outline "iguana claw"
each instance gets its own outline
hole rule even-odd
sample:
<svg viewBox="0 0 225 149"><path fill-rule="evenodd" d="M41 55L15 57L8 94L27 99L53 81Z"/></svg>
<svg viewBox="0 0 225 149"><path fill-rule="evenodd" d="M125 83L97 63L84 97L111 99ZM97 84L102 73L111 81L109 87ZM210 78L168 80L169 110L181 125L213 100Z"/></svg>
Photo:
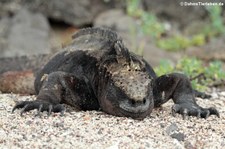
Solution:
<svg viewBox="0 0 225 149"><path fill-rule="evenodd" d="M177 112L178 113L182 115L183 119L186 119L187 116L195 116L199 118L205 118L205 119L209 117L211 115L217 115L215 116L220 117L218 110L216 110L216 109L212 107L208 108L203 108L199 106L192 103L182 103L180 104L174 104L172 107L172 115L175 116Z"/></svg>

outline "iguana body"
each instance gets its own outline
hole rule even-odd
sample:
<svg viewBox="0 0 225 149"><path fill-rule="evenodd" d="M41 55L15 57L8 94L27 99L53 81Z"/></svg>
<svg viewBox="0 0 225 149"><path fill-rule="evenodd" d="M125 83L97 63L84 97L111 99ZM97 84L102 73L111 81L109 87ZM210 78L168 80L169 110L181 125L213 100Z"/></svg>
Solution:
<svg viewBox="0 0 225 149"><path fill-rule="evenodd" d="M114 32L109 30L98 28L89 28L78 31L73 37L73 43L57 54L43 67L37 75L35 82L35 88L38 98L34 101L26 101L19 103L14 107L13 111L18 108L23 108L21 113L34 109L38 109L38 111L61 112L65 110L61 103L69 104L82 110L96 110L100 109L105 112L113 115L131 117L137 119L142 119L149 115L154 107L158 107L172 98L175 104L172 108L174 113L179 113L183 115L191 115L205 118L212 114L219 116L218 110L211 108L206 109L199 106L194 99L198 92L193 90L187 77L177 73L169 74L157 77L151 66L141 57L129 52L123 43L121 38Z"/></svg>

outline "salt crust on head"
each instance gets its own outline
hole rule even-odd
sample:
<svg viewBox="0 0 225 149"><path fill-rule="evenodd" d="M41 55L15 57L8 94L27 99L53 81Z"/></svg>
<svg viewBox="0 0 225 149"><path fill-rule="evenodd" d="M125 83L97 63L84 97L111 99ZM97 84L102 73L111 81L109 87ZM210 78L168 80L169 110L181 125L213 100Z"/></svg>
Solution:
<svg viewBox="0 0 225 149"><path fill-rule="evenodd" d="M148 92L149 85L151 82L151 80L146 72L141 71L137 68L132 68L128 65L124 65L126 66L114 68L114 69L118 69L117 70L112 72L112 79L115 85L124 91L125 94L130 98L135 101L141 101L147 96Z"/></svg>

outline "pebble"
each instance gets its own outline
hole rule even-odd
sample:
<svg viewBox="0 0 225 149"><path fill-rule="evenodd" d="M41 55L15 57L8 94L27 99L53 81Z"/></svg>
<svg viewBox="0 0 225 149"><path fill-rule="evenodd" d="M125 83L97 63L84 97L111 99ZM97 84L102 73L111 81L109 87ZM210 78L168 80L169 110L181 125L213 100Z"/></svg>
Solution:
<svg viewBox="0 0 225 149"><path fill-rule="evenodd" d="M225 97L225 91L222 92L221 91L219 95Z"/></svg>
<svg viewBox="0 0 225 149"><path fill-rule="evenodd" d="M174 133L170 135L171 137L177 139L179 141L184 141L185 137L185 135L184 134L179 132L180 133Z"/></svg>
<svg viewBox="0 0 225 149"><path fill-rule="evenodd" d="M210 98L215 99L216 99L220 96L216 93L214 91L211 95L212 97Z"/></svg>
<svg viewBox="0 0 225 149"><path fill-rule="evenodd" d="M178 130L178 127L176 123L172 123L171 125L167 127L166 132L169 136L171 134Z"/></svg>

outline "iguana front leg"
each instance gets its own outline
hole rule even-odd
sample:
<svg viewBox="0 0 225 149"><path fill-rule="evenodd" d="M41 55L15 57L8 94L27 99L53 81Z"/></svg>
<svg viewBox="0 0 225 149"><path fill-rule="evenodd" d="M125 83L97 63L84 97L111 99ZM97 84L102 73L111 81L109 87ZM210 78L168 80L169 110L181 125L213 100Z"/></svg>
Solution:
<svg viewBox="0 0 225 149"><path fill-rule="evenodd" d="M39 81L42 81L42 85L35 101L23 101L15 105L15 106L12 111L13 113L17 108L22 108L21 112L21 116L24 112L36 109L38 110L37 116L38 115L43 111L48 111L48 114L51 114L51 112L59 112L64 113L65 109L61 103L62 103L66 102L64 101L71 102L71 104L79 105L79 104L75 102L79 99L78 98L77 96L76 98L73 90L76 84L77 86L79 82L79 81L76 77L71 74L70 74L63 72L54 72L47 75L43 76L41 80Z"/></svg>
<svg viewBox="0 0 225 149"><path fill-rule="evenodd" d="M175 113L183 114L182 115L184 119L187 116L195 116L203 118L206 118L211 115L217 115L219 118L219 113L216 109L212 107L208 108L203 108L196 103L195 96L199 96L210 97L205 94L194 90L193 89L189 80L185 75L177 73L171 73L173 74L169 74L161 76L155 80L154 89L155 103L154 103L156 107L166 102L171 98L172 98L175 104L172 107L172 114L175 115Z"/></svg>

